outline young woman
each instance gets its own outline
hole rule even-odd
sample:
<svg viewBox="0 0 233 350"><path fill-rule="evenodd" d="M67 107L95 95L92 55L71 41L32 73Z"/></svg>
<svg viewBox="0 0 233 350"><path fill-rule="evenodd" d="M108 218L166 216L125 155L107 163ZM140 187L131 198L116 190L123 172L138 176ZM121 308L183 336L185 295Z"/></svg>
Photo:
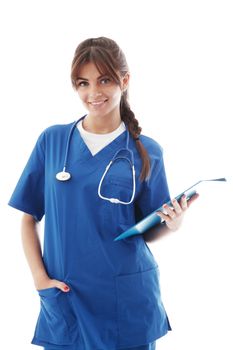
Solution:
<svg viewBox="0 0 233 350"><path fill-rule="evenodd" d="M101 37L83 41L77 48L72 64L71 77L73 86L87 110L87 114L74 123L49 127L40 135L10 200L10 205L24 212L22 220L22 238L23 246L41 302L41 308L32 343L43 347L47 350L112 350L119 349L144 350L155 349L155 340L164 335L171 329L160 295L157 264L145 241L154 240L166 232L178 230L188 205L184 196L179 203L174 199L172 207L165 206L160 215L165 222L143 235L138 235L118 241L113 241L117 236L166 202L170 199L164 167L161 147L153 139L141 134L141 130L127 100L127 91L130 77L125 55L112 39ZM37 232L37 224L45 214L45 225L43 255Z"/></svg>

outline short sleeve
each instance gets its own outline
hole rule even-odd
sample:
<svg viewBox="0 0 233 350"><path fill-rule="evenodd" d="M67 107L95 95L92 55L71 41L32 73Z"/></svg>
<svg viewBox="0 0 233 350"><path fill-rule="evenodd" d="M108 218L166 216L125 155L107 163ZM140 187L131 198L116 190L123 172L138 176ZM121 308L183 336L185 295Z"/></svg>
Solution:
<svg viewBox="0 0 233 350"><path fill-rule="evenodd" d="M21 175L13 193L8 203L12 207L22 211L31 215L35 218L36 221L40 221L44 214L44 162L44 138L45 136L43 132L39 137L34 148L24 169Z"/></svg>
<svg viewBox="0 0 233 350"><path fill-rule="evenodd" d="M142 186L142 189L136 201L135 205L136 221L139 221L148 215L152 212L160 207L166 202L170 200L170 195L167 180L162 152L161 150L161 154L159 158L155 157L151 162L151 170L149 179L145 181Z"/></svg>

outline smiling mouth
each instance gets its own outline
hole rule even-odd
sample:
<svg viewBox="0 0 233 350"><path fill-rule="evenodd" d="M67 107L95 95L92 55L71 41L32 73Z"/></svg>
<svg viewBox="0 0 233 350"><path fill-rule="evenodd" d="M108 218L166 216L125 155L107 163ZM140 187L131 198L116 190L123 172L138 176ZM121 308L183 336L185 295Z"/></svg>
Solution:
<svg viewBox="0 0 233 350"><path fill-rule="evenodd" d="M95 101L90 102L88 103L94 106L99 106L103 104L108 100L106 99L107 100Z"/></svg>

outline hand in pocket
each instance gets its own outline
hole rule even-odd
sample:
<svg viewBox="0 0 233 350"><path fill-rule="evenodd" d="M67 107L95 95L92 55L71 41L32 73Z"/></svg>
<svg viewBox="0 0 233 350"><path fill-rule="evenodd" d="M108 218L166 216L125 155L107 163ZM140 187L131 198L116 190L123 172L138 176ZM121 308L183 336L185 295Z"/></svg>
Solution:
<svg viewBox="0 0 233 350"><path fill-rule="evenodd" d="M61 281L54 279L47 278L40 281L39 281L35 284L38 291L41 290L52 288L57 288L64 292L68 292L70 291L70 287L65 283Z"/></svg>

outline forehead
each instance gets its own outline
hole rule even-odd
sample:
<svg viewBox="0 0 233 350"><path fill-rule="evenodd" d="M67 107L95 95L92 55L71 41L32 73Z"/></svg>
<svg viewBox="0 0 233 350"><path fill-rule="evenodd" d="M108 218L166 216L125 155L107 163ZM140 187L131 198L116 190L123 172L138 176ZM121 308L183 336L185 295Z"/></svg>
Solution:
<svg viewBox="0 0 233 350"><path fill-rule="evenodd" d="M88 62L90 63L86 63L81 67L80 67L78 76L83 78L90 79L96 79L104 74L98 70L96 66L93 62Z"/></svg>

